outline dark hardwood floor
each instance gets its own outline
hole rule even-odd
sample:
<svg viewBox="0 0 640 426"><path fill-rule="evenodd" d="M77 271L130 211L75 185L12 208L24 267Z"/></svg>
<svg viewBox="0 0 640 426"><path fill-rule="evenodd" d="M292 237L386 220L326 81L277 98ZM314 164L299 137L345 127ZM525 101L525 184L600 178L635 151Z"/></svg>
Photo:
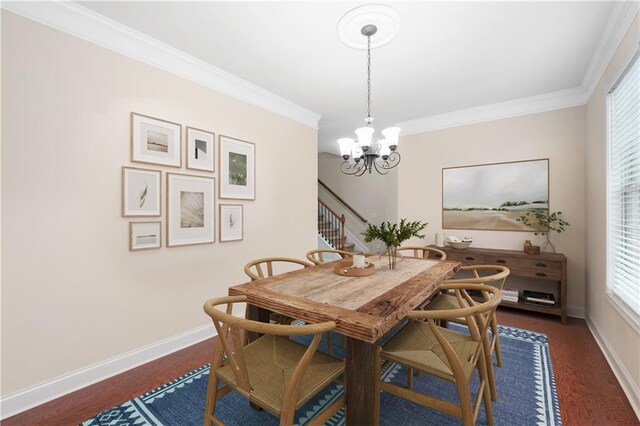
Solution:
<svg viewBox="0 0 640 426"><path fill-rule="evenodd" d="M570 317L568 324L563 326L557 318L501 308L498 314L500 323L544 333L548 335L563 424L580 426L593 425L640 425L619 384L584 321ZM79 423L103 410L126 401L208 362L216 340L210 339L47 403L2 421L2 426L23 425L69 425Z"/></svg>

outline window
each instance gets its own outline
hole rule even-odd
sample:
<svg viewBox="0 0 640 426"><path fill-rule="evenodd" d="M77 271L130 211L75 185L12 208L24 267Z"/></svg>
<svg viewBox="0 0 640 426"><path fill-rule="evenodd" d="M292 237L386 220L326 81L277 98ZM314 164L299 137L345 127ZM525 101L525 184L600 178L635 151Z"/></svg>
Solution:
<svg viewBox="0 0 640 426"><path fill-rule="evenodd" d="M640 59L640 51L633 58L608 95L608 251L607 293L622 310L636 325L640 324Z"/></svg>

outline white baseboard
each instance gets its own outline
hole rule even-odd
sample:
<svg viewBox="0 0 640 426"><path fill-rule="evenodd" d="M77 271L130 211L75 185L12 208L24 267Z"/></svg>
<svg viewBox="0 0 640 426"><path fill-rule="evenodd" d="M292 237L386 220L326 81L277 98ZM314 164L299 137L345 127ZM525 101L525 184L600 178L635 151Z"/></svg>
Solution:
<svg viewBox="0 0 640 426"><path fill-rule="evenodd" d="M587 317L586 322L593 336L608 362L630 403L637 417L640 421L640 387L633 380L630 374L602 333L601 334L596 325Z"/></svg>
<svg viewBox="0 0 640 426"><path fill-rule="evenodd" d="M570 317L585 319L586 317L585 313L585 309L584 307L572 306L567 306L567 315Z"/></svg>
<svg viewBox="0 0 640 426"><path fill-rule="evenodd" d="M216 335L213 325L209 324L160 341L95 364L5 396L0 399L0 420L4 419L67 394L83 388L164 356L212 337Z"/></svg>

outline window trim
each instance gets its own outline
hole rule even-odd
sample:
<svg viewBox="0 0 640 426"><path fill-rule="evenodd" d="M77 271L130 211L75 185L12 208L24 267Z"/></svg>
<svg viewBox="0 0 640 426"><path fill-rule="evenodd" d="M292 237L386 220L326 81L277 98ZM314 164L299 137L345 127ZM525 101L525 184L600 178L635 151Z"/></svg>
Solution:
<svg viewBox="0 0 640 426"><path fill-rule="evenodd" d="M606 150L605 180L606 190L606 210L605 214L606 220L606 243L605 290L606 300L632 328L636 333L640 335L640 313L637 313L620 298L613 290L611 285L612 279L611 257L610 248L611 243L610 222L611 217L610 210L610 183L611 161L611 135L612 131L611 126L611 94L636 60L640 61L640 48L636 47L633 53L616 79L611 87L607 92L605 100L606 104L605 118L606 144L605 150Z"/></svg>

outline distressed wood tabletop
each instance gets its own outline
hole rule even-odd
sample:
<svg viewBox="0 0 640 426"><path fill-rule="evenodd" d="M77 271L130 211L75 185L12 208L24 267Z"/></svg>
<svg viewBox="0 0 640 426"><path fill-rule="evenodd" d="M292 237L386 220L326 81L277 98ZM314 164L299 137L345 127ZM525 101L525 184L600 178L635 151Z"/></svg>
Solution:
<svg viewBox="0 0 640 426"><path fill-rule="evenodd" d="M395 270L390 270L384 258L380 260L376 255L367 257L367 261L374 263L376 267L375 274L363 277L348 277L334 273L335 262L328 263L286 273L229 288L229 295L245 295L249 304L312 323L327 321L335 321L337 325L336 331L349 337L371 343L375 342L396 325L411 311L433 295L441 283L452 276L459 268L460 262L405 257Z"/></svg>

